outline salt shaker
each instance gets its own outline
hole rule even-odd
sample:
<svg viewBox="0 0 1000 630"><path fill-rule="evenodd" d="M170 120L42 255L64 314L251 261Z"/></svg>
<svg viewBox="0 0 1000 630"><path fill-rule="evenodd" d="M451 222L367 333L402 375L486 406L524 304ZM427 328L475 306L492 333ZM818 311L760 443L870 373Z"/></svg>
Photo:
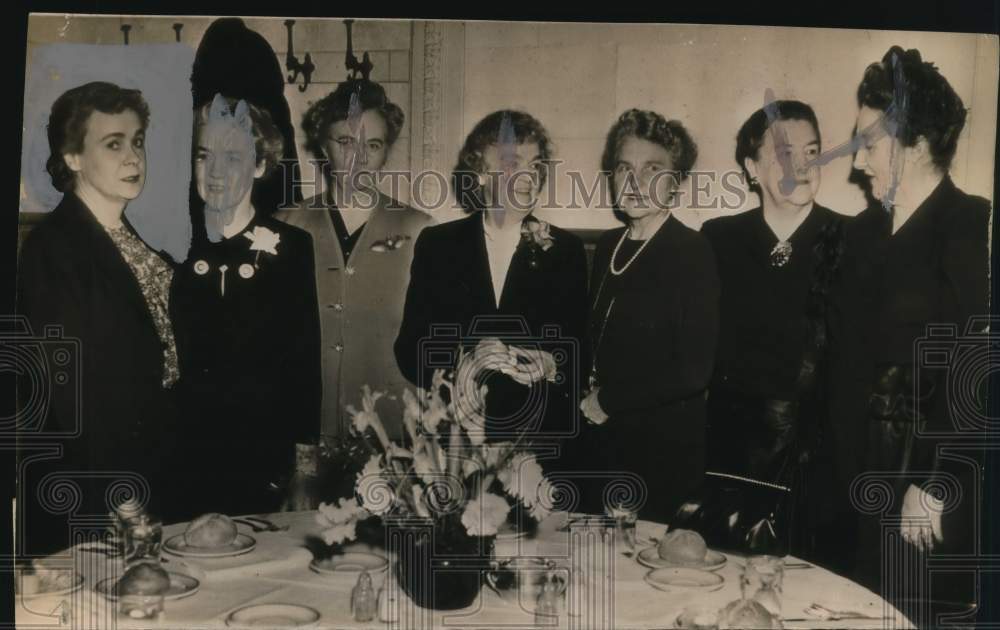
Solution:
<svg viewBox="0 0 1000 630"><path fill-rule="evenodd" d="M535 623L539 626L554 626L558 624L559 620L560 598L561 594L557 583L549 577L543 585L542 590L538 598L535 611Z"/></svg>
<svg viewBox="0 0 1000 630"><path fill-rule="evenodd" d="M354 620L362 623L374 620L378 611L378 604L371 578L367 571L362 571L354 588L351 595L351 608Z"/></svg>
<svg viewBox="0 0 1000 630"><path fill-rule="evenodd" d="M379 620L386 623L393 623L398 621L399 613L397 594L398 587L393 580L391 572L387 572L386 578L380 591L378 597L378 612Z"/></svg>

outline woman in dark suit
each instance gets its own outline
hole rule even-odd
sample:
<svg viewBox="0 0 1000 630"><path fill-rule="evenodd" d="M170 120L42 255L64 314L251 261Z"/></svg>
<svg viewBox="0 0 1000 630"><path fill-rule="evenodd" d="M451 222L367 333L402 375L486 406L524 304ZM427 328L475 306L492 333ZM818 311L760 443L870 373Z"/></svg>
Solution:
<svg viewBox="0 0 1000 630"><path fill-rule="evenodd" d="M297 467L297 454L314 453L319 431L320 380L319 329L312 244L308 233L270 217L271 212L256 208L251 201L253 183L273 173L282 153L282 137L266 111L251 104L219 96L195 112L194 178L199 196L205 201L206 239L196 239L185 264L178 269L172 304L184 377L181 390L187 419L194 481L187 506L192 513L214 511L236 514L276 511L287 498L302 488L309 466Z"/></svg>
<svg viewBox="0 0 1000 630"><path fill-rule="evenodd" d="M552 352L558 350L562 383L553 385L539 383L528 388L497 372L487 380L487 435L494 439L509 439L527 431L536 442L545 437L560 441L574 434L575 407L586 304L586 261L582 241L571 233L538 220L533 213L551 155L550 137L540 123L526 113L505 110L492 113L474 126L461 151L452 178L456 198L469 215L463 219L424 229L416 242L402 324L394 347L401 372L415 384L428 387L434 367L453 368L458 344L470 349L480 337L495 337L515 346Z"/></svg>
<svg viewBox="0 0 1000 630"><path fill-rule="evenodd" d="M814 202L820 183L820 167L814 162L822 150L818 122L810 105L797 101L781 100L772 103L752 114L737 133L736 158L751 188L760 198L762 205L741 214L706 221L701 230L713 246L721 282L719 347L708 399L708 459L710 469L792 487L796 505L787 516L791 537L791 552L799 554L813 547L806 538L816 530L801 520L809 514L801 501L806 495L805 462L819 437L824 407L816 385L826 340L826 301L838 261L843 217Z"/></svg>
<svg viewBox="0 0 1000 630"><path fill-rule="evenodd" d="M833 290L831 344L831 415L840 484L836 494L848 519L841 531L852 541L858 511L863 511L857 536L857 578L877 591L883 561L904 562L900 554L937 552L953 554L974 554L976 524L969 521L976 498L976 466L940 451L941 440L932 434L954 434L964 421L959 390L948 385L949 374L962 366L963 339L983 332L985 321L972 319L988 312L988 201L959 191L948 174L967 112L960 98L934 66L922 60L919 51L892 47L880 61L867 67L857 92L859 145L854 166L868 177L877 202L860 213L847 227L842 272ZM931 334L930 324L952 333L929 343L937 349L954 350L943 368L921 352L921 340ZM950 597L943 590L962 583L945 575L931 585L936 600ZM925 580L911 576L896 581L894 592L906 593ZM882 534L886 520L901 519L899 527ZM956 597L972 600L971 590ZM872 505L875 494L886 500ZM909 592L920 600L929 594Z"/></svg>
<svg viewBox="0 0 1000 630"><path fill-rule="evenodd" d="M58 497L38 485L43 468L78 488L80 503L71 513L101 515L109 513L105 490L120 479L137 487L141 500L152 500L151 508L170 518L170 485L159 482L176 462L167 458L178 429L172 389L179 376L175 341L168 313L168 296L173 274L170 264L146 246L123 215L126 205L143 191L146 173L145 133L150 111L140 92L97 81L65 92L54 103L47 128L51 153L46 166L55 187L65 194L61 202L28 237L21 252L18 307L39 337L47 326L61 326L61 337L78 341L69 358L68 384L60 382L60 359L50 364L51 393L43 431L74 435L63 442L64 452L58 461L32 463L27 469L28 483L22 490L28 510L19 524L28 538L28 549L68 546L70 529Z"/></svg>
<svg viewBox="0 0 1000 630"><path fill-rule="evenodd" d="M617 213L623 215L628 227L610 230L600 238L595 256L591 286L590 333L593 356L590 392L580 405L584 415L597 426L588 441L599 446L594 452L594 464L613 475L627 472L640 478L646 497L640 514L649 519L667 521L682 501L699 486L704 472L705 442L705 391L712 369L718 329L719 285L714 257L708 240L673 217L669 209L679 180L687 176L697 157L696 145L682 124L650 111L631 110L624 112L608 133L601 169L609 176Z"/></svg>

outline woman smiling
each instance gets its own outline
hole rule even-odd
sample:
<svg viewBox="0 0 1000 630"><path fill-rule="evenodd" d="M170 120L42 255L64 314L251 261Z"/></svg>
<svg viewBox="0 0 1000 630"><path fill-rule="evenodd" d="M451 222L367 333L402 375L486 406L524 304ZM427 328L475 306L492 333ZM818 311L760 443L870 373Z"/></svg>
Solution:
<svg viewBox="0 0 1000 630"><path fill-rule="evenodd" d="M283 149L281 137L266 111L248 103L217 96L212 103L195 111L194 176L198 193L205 203L206 232L211 240L195 242L175 281L173 307L184 377L182 390L188 424L184 436L189 442L192 489L185 506L194 514L211 510L235 514L274 511L291 495L298 495L303 475L293 475L297 444L314 445L318 437L320 387L318 325L311 239L306 232L273 219L251 202L253 184L273 172Z"/></svg>

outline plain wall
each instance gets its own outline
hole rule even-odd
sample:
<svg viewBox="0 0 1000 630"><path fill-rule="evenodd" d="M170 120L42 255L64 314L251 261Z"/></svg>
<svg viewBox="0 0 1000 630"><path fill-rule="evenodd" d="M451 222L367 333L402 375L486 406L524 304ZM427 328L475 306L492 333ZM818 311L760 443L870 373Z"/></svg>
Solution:
<svg viewBox="0 0 1000 630"><path fill-rule="evenodd" d="M502 108L522 109L538 117L553 135L561 171L578 170L589 185L596 179L605 134L621 112L632 107L652 109L684 123L700 146L696 169L722 173L738 168L733 157L736 130L753 111L762 106L768 87L777 99L792 98L808 102L817 111L825 150L850 140L856 114L855 92L866 65L879 60L892 44L919 49L925 60L935 62L970 110L951 174L959 187L992 200L997 107L998 39L992 35L736 26L587 24L357 20L354 25L354 50L370 52L375 68L371 78L383 82L393 100L406 112L408 121L386 167L397 171L431 167L448 175L465 134L487 113ZM121 24L132 24L131 43L174 42L173 23L183 22L182 41L195 48L213 18L33 16L29 20L29 50L40 43L67 42L121 44ZM307 107L343 80L346 37L342 19L296 19L293 48L300 60L308 51L317 67L312 84L303 94L296 85L285 85L306 179L312 179L299 122ZM862 191L848 180L851 159L845 156L823 167L819 202L845 214L856 214L865 204ZM593 207L574 210L540 209L539 214L564 227L605 228L617 224L609 209ZM269 40L284 68L287 33L282 18L244 18L245 23ZM747 193L738 209L678 210L678 216L693 226L718 213L742 211L758 204L755 196ZM555 181L555 198L562 206L570 202L570 188L565 175ZM423 30L427 24L443 33L437 49L425 48ZM444 122L431 116L435 101L447 101ZM442 48L450 51L446 65L434 67L430 61ZM433 212L440 221L462 216L451 207ZM434 140L433 151L421 146Z"/></svg>

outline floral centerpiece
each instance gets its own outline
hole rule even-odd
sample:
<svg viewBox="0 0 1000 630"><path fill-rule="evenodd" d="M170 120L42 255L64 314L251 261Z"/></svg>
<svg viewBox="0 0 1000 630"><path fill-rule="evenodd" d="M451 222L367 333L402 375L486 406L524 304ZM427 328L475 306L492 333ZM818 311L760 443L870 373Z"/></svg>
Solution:
<svg viewBox="0 0 1000 630"><path fill-rule="evenodd" d="M388 523L421 523L433 528L433 542L417 539L424 547L402 555L396 571L401 586L418 605L436 608L457 608L469 605L480 589L478 559L488 560L490 544L513 509L524 509L535 521L544 518L553 504L553 489L528 445L522 443L523 434L511 441L487 442L485 410L487 387L479 382L487 371L500 371L525 386L555 378L556 368L552 356L546 352L509 346L495 339L483 339L472 352L461 352L455 372L435 371L430 388L403 392L405 437L398 443L390 439L374 406L385 393L363 387L361 409L346 407L352 419L352 432L363 436L371 446L371 455L355 479L354 495L320 505L316 520L323 526L322 538L330 546L356 539L358 524L374 516ZM453 556L472 561L468 572L452 570L435 576L433 588L423 583L432 575L432 557Z"/></svg>

